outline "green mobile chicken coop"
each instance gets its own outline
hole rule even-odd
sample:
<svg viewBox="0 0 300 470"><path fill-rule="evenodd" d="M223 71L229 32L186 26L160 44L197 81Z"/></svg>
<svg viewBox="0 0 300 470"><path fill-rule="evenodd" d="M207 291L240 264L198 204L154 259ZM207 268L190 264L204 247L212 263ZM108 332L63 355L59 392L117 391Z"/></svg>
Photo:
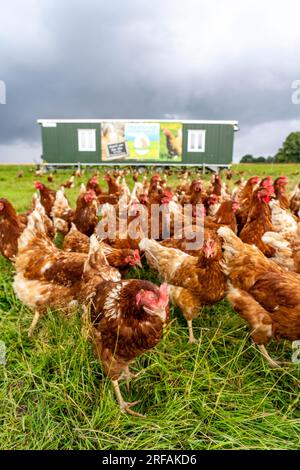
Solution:
<svg viewBox="0 0 300 470"><path fill-rule="evenodd" d="M155 120L121 119L112 120L104 119L39 119L37 123L41 125L43 154L41 159L48 165L54 166L83 165L118 166L154 166L203 166L215 171L228 166L232 163L234 138L234 132L239 129L237 121L181 120Z"/></svg>

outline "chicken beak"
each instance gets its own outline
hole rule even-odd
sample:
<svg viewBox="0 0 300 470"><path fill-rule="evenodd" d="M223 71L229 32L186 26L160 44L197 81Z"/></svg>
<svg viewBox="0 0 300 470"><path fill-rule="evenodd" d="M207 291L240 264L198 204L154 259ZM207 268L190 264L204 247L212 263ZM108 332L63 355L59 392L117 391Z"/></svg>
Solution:
<svg viewBox="0 0 300 470"><path fill-rule="evenodd" d="M136 262L135 267L138 267L142 269L143 267L141 261L142 260L140 260Z"/></svg>
<svg viewBox="0 0 300 470"><path fill-rule="evenodd" d="M159 316L163 323L165 323L167 315L166 310L166 306L164 307L160 306L153 309L151 309L145 306L143 306L143 308L145 311L147 313L151 315L155 315Z"/></svg>

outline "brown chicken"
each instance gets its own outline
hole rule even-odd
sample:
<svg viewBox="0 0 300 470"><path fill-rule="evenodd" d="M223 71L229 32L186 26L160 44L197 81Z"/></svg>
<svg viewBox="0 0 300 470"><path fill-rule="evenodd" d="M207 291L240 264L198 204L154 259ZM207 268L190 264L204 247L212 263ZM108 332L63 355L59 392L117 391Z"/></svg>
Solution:
<svg viewBox="0 0 300 470"><path fill-rule="evenodd" d="M231 180L234 174L234 173L233 171L229 169L230 170L226 170L225 175L226 173L226 178L227 180Z"/></svg>
<svg viewBox="0 0 300 470"><path fill-rule="evenodd" d="M169 323L168 289L166 285L158 287L148 281L131 279L122 281L118 279L116 270L108 266L107 262L103 253L95 243L95 236L92 236L88 261L85 266L85 271L83 277L81 293L86 309L89 304L92 323L92 338L96 355L102 364L106 374L112 381L118 402L122 411L135 416L143 416L130 409L138 402L130 403L125 402L120 391L119 381L123 379L129 380L133 376L129 370L129 366L135 358L157 345L162 336L165 325Z"/></svg>
<svg viewBox="0 0 300 470"><path fill-rule="evenodd" d="M120 186L112 176L108 173L107 172L104 176L104 180L107 182L108 186L108 193L111 195L119 195L121 192L121 188Z"/></svg>
<svg viewBox="0 0 300 470"><path fill-rule="evenodd" d="M288 209L289 207L289 200L286 193L286 187L288 183L288 178L285 176L281 176L275 180L274 183L274 190L276 198L277 199L278 199L280 203L280 207L284 209Z"/></svg>
<svg viewBox="0 0 300 470"><path fill-rule="evenodd" d="M92 190L95 192L96 196L99 196L103 194L104 192L98 183L98 175L96 174L90 178L87 184L87 190Z"/></svg>
<svg viewBox="0 0 300 470"><path fill-rule="evenodd" d="M94 232L95 228L98 223L98 208L97 199L95 194L93 190L88 190L87 192L80 194L78 198L76 203L76 207L73 219L73 223L76 225L77 229L87 236L91 236Z"/></svg>
<svg viewBox="0 0 300 470"><path fill-rule="evenodd" d="M220 200L219 196L215 195L216 194L212 194L208 196L205 202L205 207L207 215L211 217L215 216L217 212L221 205L219 201Z"/></svg>
<svg viewBox="0 0 300 470"><path fill-rule="evenodd" d="M135 416L144 416L130 409L139 402L128 403L124 401L118 382L123 379L129 380L133 375L129 370L129 366L135 358L156 346L162 337L164 328L169 322L168 289L164 283L159 288L149 281L131 279L117 282L105 281L99 284L91 303L91 317L93 325L93 339L95 352L102 365L107 376L111 379L119 405L122 411Z"/></svg>
<svg viewBox="0 0 300 470"><path fill-rule="evenodd" d="M138 182L140 174L139 171L135 170L132 172L132 178L134 182Z"/></svg>
<svg viewBox="0 0 300 470"><path fill-rule="evenodd" d="M149 193L151 193L151 190L154 188L152 187L156 188L158 182L161 181L161 177L159 173L156 173L151 177L149 185ZM146 182L145 178L147 177L144 177L144 181Z"/></svg>
<svg viewBox="0 0 300 470"><path fill-rule="evenodd" d="M70 226L74 216L74 213L70 206L68 201L64 193L64 187L57 191L55 201L51 210L51 216L53 220L54 227L57 232L64 234L68 233Z"/></svg>
<svg viewBox="0 0 300 470"><path fill-rule="evenodd" d="M205 217L204 222L205 228L213 230L217 230L221 225L226 225L230 227L236 234L237 228L236 213L239 207L237 201L233 200L226 200L222 202L222 203L214 216L210 217L210 216Z"/></svg>
<svg viewBox="0 0 300 470"><path fill-rule="evenodd" d="M33 333L40 316L46 313L48 308L53 308L65 311L77 306L79 302L85 304L87 292L93 292L93 286L98 284L97 275L102 275L101 279L106 280L101 268L101 273L93 272L94 279L89 278L87 285L87 270L97 258L105 258L103 249L104 245L97 241L95 234L91 237L89 254L83 253L67 252L57 248L47 236L46 231L40 213L36 210L29 216L28 225L19 239L19 247L15 262L16 275L14 282L14 289L16 294L24 303L36 312L29 331L29 336ZM118 270L111 268L115 282L121 278Z"/></svg>
<svg viewBox="0 0 300 470"><path fill-rule="evenodd" d="M239 227L239 232L243 227L247 220L251 204L252 195L254 190L258 184L260 180L258 176L254 176L249 178L242 190L240 194L236 193L240 206L240 207L236 214L237 218L237 222Z"/></svg>
<svg viewBox="0 0 300 470"><path fill-rule="evenodd" d="M118 195L116 194L102 194L97 197L97 201L99 205L102 205L108 203L112 205L117 205L119 200Z"/></svg>
<svg viewBox="0 0 300 470"><path fill-rule="evenodd" d="M189 192L190 186L190 181L188 177L189 175L187 171L185 171L180 179L180 183L176 188L176 193L179 195L184 195Z"/></svg>
<svg viewBox="0 0 300 470"><path fill-rule="evenodd" d="M65 188L74 188L74 175L72 175L68 180L61 184L62 187Z"/></svg>
<svg viewBox="0 0 300 470"><path fill-rule="evenodd" d="M121 271L125 271L129 266L133 267L137 266L142 267L139 252L136 248L135 250L126 248L120 249L114 248L108 244L101 242L101 247L106 258L110 266L120 269ZM90 238L83 234L77 230L75 225L73 223L70 232L66 236L64 240L63 249L66 251L71 252L88 253L90 248Z"/></svg>
<svg viewBox="0 0 300 470"><path fill-rule="evenodd" d="M272 367L278 367L278 363L271 358L267 352L265 346L272 338L277 339L284 338L292 341L300 339L300 275L284 271L275 263L266 258L256 247L244 243L227 227L222 227L217 232L223 240L224 259L222 266L230 282L227 297L232 306L237 312L250 326L252 330L251 335L253 340L258 346L263 355Z"/></svg>
<svg viewBox="0 0 300 470"><path fill-rule="evenodd" d="M108 210L98 226L98 235L102 239L107 243L116 248L124 249L125 248L138 249L138 242L147 235L157 239L163 239L162 233L164 225L164 221L168 220L170 213L167 207L173 197L172 192L166 189L157 193L155 197L155 202L151 204L147 201L143 204L132 203L129 208L128 215L123 224L121 218L116 217L116 227L109 230L108 221L110 217L109 213L114 209L108 205ZM161 204L165 209L159 213L155 213L162 208L158 208ZM116 214L113 212L112 217ZM101 235L99 229L101 229Z"/></svg>
<svg viewBox="0 0 300 470"><path fill-rule="evenodd" d="M8 259L13 260L18 250L18 239L25 227L18 216L12 204L6 199L0 197L0 253Z"/></svg>
<svg viewBox="0 0 300 470"><path fill-rule="evenodd" d="M40 214L36 209L29 217L27 226L20 237L18 243L18 253L15 259L15 268L16 272L13 285L14 291L21 301L35 312L33 320L27 335L31 336L36 326L41 315L46 314L48 309L51 308L69 311L77 306L76 296L78 292L78 288L81 278L84 262L87 255L76 253L64 253L55 246L48 237Z"/></svg>
<svg viewBox="0 0 300 470"><path fill-rule="evenodd" d="M127 271L128 267L134 267L138 266L138 267L142 268L139 251L138 249L118 249L114 248L107 244L102 242L101 246L108 262L110 266L117 268L123 273Z"/></svg>
<svg viewBox="0 0 300 470"><path fill-rule="evenodd" d="M270 259L275 262L285 270L296 272L300 274L300 238L299 233L290 233L267 232L262 236L262 241L268 245L274 248L275 252L274 256Z"/></svg>
<svg viewBox="0 0 300 470"><path fill-rule="evenodd" d="M191 256L177 249L164 247L159 243L154 240L144 239L139 244L140 250L145 252L147 261L150 267L158 271L163 280L170 284L170 300L181 309L187 321L189 330L189 342L196 342L193 331L192 320L199 315L202 306L214 304L223 298L225 293L225 278L220 266L219 262L222 257L221 244L216 240L207 238L204 242L202 251L198 257Z"/></svg>
<svg viewBox="0 0 300 470"><path fill-rule="evenodd" d="M219 174L215 174L213 175L212 184L212 188L210 194L214 194L220 197L221 196L222 188L222 184L221 177Z"/></svg>
<svg viewBox="0 0 300 470"><path fill-rule="evenodd" d="M239 235L242 241L249 244L255 244L265 255L269 257L273 256L275 252L273 248L263 242L261 238L265 232L271 231L275 231L271 221L271 210L268 204L270 200L270 197L273 193L273 186L263 188L258 188L254 193L252 197L251 204L247 221Z"/></svg>
<svg viewBox="0 0 300 470"><path fill-rule="evenodd" d="M210 239L219 244L221 248L220 239L217 234L215 230L211 230L206 228L193 226L182 229L175 233L174 238L167 239L159 242L162 246L178 249L192 256L198 257L203 251L203 244L204 240ZM189 232L190 229L192 231L187 238L188 233L186 233L185 231ZM196 233L198 236L198 244L196 242ZM195 235L192 236L193 232Z"/></svg>
<svg viewBox="0 0 300 470"><path fill-rule="evenodd" d="M47 236L52 239L55 235L55 231L53 223L51 219L47 216L46 211L43 205L41 204L40 199L37 193L34 193L33 197L32 198L32 205L31 209L26 215L27 219L26 224L27 225L28 218L31 213L36 209L39 213L41 217Z"/></svg>
<svg viewBox="0 0 300 470"><path fill-rule="evenodd" d="M193 214L194 216L196 212L196 208L197 204L201 204L206 202L207 196L204 189L203 182L200 180L195 180L191 183L187 198L183 200L183 204L188 203L192 205L193 207Z"/></svg>
<svg viewBox="0 0 300 470"><path fill-rule="evenodd" d="M194 179L191 183L184 188L184 192L186 193L187 198L185 202L190 202L190 198L194 195L194 196L198 201L196 202L202 202L202 194L201 194L204 189L203 182L201 179Z"/></svg>
<svg viewBox="0 0 300 470"><path fill-rule="evenodd" d="M41 203L44 206L47 216L50 216L52 208L54 204L56 196L56 191L53 190L47 187L42 183L40 181L36 181L35 184L35 188L39 190Z"/></svg>
<svg viewBox="0 0 300 470"><path fill-rule="evenodd" d="M64 251L71 251L75 252L88 253L89 251L90 240L88 236L77 230L76 225L72 222L70 231L68 232L64 238L63 247Z"/></svg>
<svg viewBox="0 0 300 470"><path fill-rule="evenodd" d="M300 209L300 182L294 189L291 195L289 207L292 212L295 216L299 217Z"/></svg>

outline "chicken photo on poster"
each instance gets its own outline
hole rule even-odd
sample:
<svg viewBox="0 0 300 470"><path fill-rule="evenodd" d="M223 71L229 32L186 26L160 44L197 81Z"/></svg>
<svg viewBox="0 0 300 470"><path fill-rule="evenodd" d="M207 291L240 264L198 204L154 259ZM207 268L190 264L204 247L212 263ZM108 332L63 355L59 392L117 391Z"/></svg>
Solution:
<svg viewBox="0 0 300 470"><path fill-rule="evenodd" d="M125 137L127 142L129 154L129 158L140 160L158 160L160 155L160 123L144 122L129 122L125 124Z"/></svg>
<svg viewBox="0 0 300 470"><path fill-rule="evenodd" d="M125 138L125 128L123 122L116 122L111 121L109 122L103 122L101 125L101 153L102 161L114 160L115 159L121 160L127 158L127 146Z"/></svg>
<svg viewBox="0 0 300 470"><path fill-rule="evenodd" d="M160 160L170 160L175 162L182 160L182 124L178 122L162 122L160 126L160 143L161 141L160 149Z"/></svg>

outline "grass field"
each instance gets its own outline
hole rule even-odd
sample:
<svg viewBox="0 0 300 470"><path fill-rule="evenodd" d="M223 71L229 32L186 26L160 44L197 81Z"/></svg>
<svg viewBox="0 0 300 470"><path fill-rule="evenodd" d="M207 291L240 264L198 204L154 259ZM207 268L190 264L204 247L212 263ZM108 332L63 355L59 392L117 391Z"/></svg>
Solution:
<svg viewBox="0 0 300 470"><path fill-rule="evenodd" d="M4 342L7 350L6 365L0 365L0 449L273 449L298 449L300 444L300 409L299 404L300 366L293 365L277 370L270 370L251 343L247 326L231 309L225 300L205 310L194 323L196 336L201 339L199 345L188 345L186 323L178 310L171 308L172 319L171 328L158 347L136 360L133 371L144 371L132 382L129 393L122 385L123 394L130 401L140 399L141 403L135 407L137 411L148 414L146 419L130 417L119 412L110 381L103 376L101 366L94 357L91 345L82 337L79 313L68 319L56 311L41 320L33 338L29 339L27 333L33 314L15 298L12 288L12 265L0 256L0 341ZM20 166L0 166L0 196L9 198L20 212L28 208L33 190L34 173L30 173L30 167L23 167L25 177L18 179L16 174ZM291 174L299 169L294 165L239 165L234 170L243 171L245 179L254 174L276 176L283 173L290 177L290 188L300 180L300 176ZM291 360L291 343L282 341L271 343L268 349L272 357ZM130 274L157 282L155 274L146 268ZM51 186L55 188L71 174L65 171L55 175L56 181ZM81 182L76 182L76 189L65 190L73 205ZM83 181L90 176L86 172Z"/></svg>

